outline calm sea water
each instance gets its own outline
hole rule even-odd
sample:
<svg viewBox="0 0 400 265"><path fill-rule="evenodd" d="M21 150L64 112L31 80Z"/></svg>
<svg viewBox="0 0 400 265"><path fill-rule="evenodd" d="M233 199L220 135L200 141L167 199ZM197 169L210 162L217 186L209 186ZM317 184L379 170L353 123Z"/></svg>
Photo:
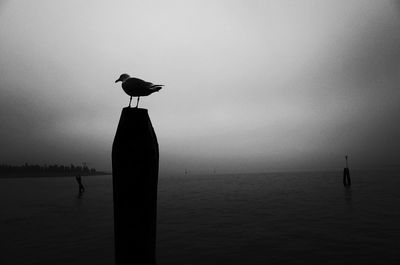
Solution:
<svg viewBox="0 0 400 265"><path fill-rule="evenodd" d="M349 264L357 262L363 264L400 264L400 177L398 171L352 171L352 189L345 189L341 182L341 172L285 173L170 177L159 177L157 258L159 265L166 265L261 264ZM82 179L87 190L82 197L78 198L78 188L74 178L0 179L0 264L40 265L114 264L112 198L112 176L95 176Z"/></svg>

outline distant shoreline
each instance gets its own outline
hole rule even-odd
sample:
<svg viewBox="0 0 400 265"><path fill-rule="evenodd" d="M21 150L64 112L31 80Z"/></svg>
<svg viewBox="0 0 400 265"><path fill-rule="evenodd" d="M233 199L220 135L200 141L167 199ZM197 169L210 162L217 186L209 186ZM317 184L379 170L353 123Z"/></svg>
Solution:
<svg viewBox="0 0 400 265"><path fill-rule="evenodd" d="M74 177L78 175L79 175L79 174L75 174L55 173L44 173L42 174L35 173L31 174L16 174L0 175L0 179L4 179L21 178L36 178L51 177L49 178L58 177ZM87 177L105 175L109 175L112 173L106 172L97 172L94 174L88 174L90 175L80 174L81 176L83 177Z"/></svg>

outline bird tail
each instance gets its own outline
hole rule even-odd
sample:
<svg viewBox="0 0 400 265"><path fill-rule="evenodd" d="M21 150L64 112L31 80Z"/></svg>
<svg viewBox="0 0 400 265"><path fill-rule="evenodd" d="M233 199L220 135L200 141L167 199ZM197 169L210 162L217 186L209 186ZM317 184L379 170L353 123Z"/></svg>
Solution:
<svg viewBox="0 0 400 265"><path fill-rule="evenodd" d="M156 92L157 92L165 85L154 85L150 88Z"/></svg>

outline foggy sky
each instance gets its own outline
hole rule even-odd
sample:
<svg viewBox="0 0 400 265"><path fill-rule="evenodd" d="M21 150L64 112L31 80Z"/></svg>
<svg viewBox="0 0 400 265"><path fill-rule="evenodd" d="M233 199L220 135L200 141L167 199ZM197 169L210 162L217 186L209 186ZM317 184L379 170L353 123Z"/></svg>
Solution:
<svg viewBox="0 0 400 265"><path fill-rule="evenodd" d="M141 100L140 106L148 109L160 143L161 173L182 173L186 167L192 173L213 172L250 172L304 169L331 169L344 167L344 154L350 155L350 165L356 167L398 165L400 125L399 119L400 101L400 1L238 1L49 1L7 1L0 3L0 163L20 164L24 163L63 164L87 162L98 169L110 170L111 148L121 109L128 105L129 98L114 81L123 73L166 86L160 92Z"/></svg>

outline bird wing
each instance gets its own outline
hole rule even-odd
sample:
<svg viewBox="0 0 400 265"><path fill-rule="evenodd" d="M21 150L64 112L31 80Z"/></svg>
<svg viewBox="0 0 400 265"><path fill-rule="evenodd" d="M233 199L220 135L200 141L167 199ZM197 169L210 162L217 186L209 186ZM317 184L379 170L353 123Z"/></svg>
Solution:
<svg viewBox="0 0 400 265"><path fill-rule="evenodd" d="M132 77L125 81L125 82L128 86L132 87L143 88L150 88L162 86L164 85L156 85L150 82L148 82L138 78L137 78Z"/></svg>
<svg viewBox="0 0 400 265"><path fill-rule="evenodd" d="M138 78L134 78L132 77L128 79L123 83L126 83L127 86L132 87L142 87L147 86L147 82Z"/></svg>
<svg viewBox="0 0 400 265"><path fill-rule="evenodd" d="M126 93L131 96L146 96L151 94L160 90L162 85L155 85L151 82L147 82L138 78L134 78L132 77L125 81L122 85L123 88Z"/></svg>

